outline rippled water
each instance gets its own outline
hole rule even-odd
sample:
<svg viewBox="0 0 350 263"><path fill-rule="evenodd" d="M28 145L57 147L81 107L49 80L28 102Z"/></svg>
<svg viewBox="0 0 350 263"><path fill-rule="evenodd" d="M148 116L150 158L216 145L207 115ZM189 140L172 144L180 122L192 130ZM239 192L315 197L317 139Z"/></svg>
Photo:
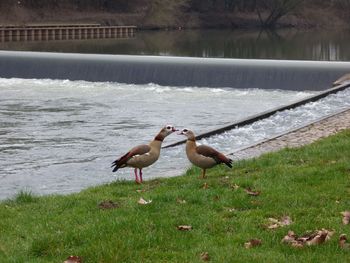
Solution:
<svg viewBox="0 0 350 263"><path fill-rule="evenodd" d="M40 194L73 192L90 186L112 181L118 178L133 179L133 171L128 168L119 170L115 175L111 172L110 163L117 157L136 145L150 142L163 125L171 123L180 127L190 127L198 133L210 130L262 111L300 99L311 94L307 92L292 92L288 91L221 89L186 87L188 88L161 87L153 84L145 85L129 85L113 83L95 83L80 81L4 79L0 80L0 199L6 198L22 190L28 190ZM181 174L188 166L182 146L176 148L163 150L160 160L151 167L144 169L144 178L162 177ZM166 138L166 144L184 138L174 134Z"/></svg>
<svg viewBox="0 0 350 263"><path fill-rule="evenodd" d="M133 39L104 39L49 41L0 42L0 50L40 51L74 53L126 54L197 57L213 57L263 59L271 59L341 61L350 61L350 37L349 30L327 30L323 28L322 30L306 30L284 29L275 31L247 30L167 30L163 31L153 30L138 31Z"/></svg>
<svg viewBox="0 0 350 263"><path fill-rule="evenodd" d="M310 123L328 115L350 108L350 88L345 90L328 96L315 102L311 102L293 109L278 112L270 117L253 123L240 128L231 130L222 134L210 137L210 138L201 140L200 143L205 144L209 144L220 149L226 153L230 153L234 152L234 149L239 149L257 142L280 134L289 130L298 128L306 124Z"/></svg>

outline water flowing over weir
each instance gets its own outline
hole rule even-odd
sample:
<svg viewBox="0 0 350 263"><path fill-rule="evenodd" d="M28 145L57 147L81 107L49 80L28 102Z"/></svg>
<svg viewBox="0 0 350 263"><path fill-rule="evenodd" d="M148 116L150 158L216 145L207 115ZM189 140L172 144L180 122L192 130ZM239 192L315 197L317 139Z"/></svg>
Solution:
<svg viewBox="0 0 350 263"><path fill-rule="evenodd" d="M180 128L191 127L198 133L217 128L250 115L309 96L312 92L303 92L259 89L247 90L228 88L165 87L153 84L141 85L130 85L107 82L96 82L38 79L0 79L0 199L12 196L23 188L41 194L75 192L90 186L121 179L133 179L131 169L122 169L116 173L111 172L110 165L113 160L137 144L148 143L164 124L171 123L176 125ZM178 175L189 166L182 147L163 150L159 161L144 170L144 179ZM166 138L165 143L171 143L184 137L174 134Z"/></svg>
<svg viewBox="0 0 350 263"><path fill-rule="evenodd" d="M131 84L142 84L153 83L164 86L219 87L229 87L243 89L247 88L297 90L323 90L329 88L333 81L350 71L350 62L283 61L272 60L230 59L202 58L174 57L141 56L121 55L71 54L56 53L0 51L0 77L8 78L67 79L71 80L102 81L108 81Z"/></svg>

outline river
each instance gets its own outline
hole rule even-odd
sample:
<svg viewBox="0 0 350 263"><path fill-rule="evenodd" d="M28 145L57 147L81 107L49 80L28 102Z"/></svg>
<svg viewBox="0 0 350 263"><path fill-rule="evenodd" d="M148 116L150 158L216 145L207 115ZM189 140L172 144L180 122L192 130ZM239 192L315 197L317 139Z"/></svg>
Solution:
<svg viewBox="0 0 350 263"><path fill-rule="evenodd" d="M55 193L64 194L78 191L87 187L122 179L133 179L133 172L130 168L122 169L113 175L110 168L111 162L137 144L148 143L165 124L174 124L177 128L192 128L197 134L228 124L257 113L298 100L315 93L315 91L293 91L278 89L273 90L228 88L182 87L159 86L154 84L138 85L107 82L96 82L40 79L0 78L0 200L10 197L22 190L30 191L38 195ZM350 56L349 35L332 32L325 33L288 31L273 33L266 32L217 30L199 31L181 31L137 32L135 39L116 39L73 41L10 43L0 43L0 49L11 50L113 54L161 55L205 57L271 59L282 59L348 61ZM236 149L314 120L350 105L348 90L317 102L308 104L300 108L280 113L260 122L201 141L227 153ZM183 146L163 150L160 160L151 167L144 169L144 179L179 175L189 166ZM184 138L174 134L166 138L166 144Z"/></svg>

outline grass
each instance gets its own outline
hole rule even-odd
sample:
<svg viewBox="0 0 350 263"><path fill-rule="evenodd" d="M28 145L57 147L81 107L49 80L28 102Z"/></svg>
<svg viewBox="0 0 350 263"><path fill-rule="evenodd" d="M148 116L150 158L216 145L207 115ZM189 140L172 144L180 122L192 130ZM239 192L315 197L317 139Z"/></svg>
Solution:
<svg viewBox="0 0 350 263"><path fill-rule="evenodd" d="M206 180L198 179L201 170L193 167L183 176L173 178L152 180L141 186L136 185L132 182L122 181L87 189L79 193L65 196L53 196L37 197L23 191L13 199L0 203L0 262L62 262L70 255L78 255L86 262L203 262L200 257L201 252L208 252L212 262L347 262L350 251L339 249L338 238L341 233L350 234L350 227L342 224L340 212L350 209L350 131L346 131L303 148L293 149L286 149L276 153L267 154L257 159L238 162L231 171L223 166L210 170ZM308 231L323 228L336 230L331 240L321 245L299 249L282 244L281 239L291 230L300 235ZM267 230L264 225L269 217L279 218L285 215L291 216L294 224L273 230ZM262 246L246 249L243 244L254 237L262 240ZM113 209L99 209L98 204L105 200L111 200L120 206ZM244 190L245 186L261 191L260 196L249 196ZM177 225L190 225L194 228L190 231L177 231ZM141 198L154 200L148 205L140 205L136 202ZM239 185L239 189L233 189L235 184ZM203 188L204 182L208 185L207 189ZM186 203L178 202L186 199Z"/></svg>

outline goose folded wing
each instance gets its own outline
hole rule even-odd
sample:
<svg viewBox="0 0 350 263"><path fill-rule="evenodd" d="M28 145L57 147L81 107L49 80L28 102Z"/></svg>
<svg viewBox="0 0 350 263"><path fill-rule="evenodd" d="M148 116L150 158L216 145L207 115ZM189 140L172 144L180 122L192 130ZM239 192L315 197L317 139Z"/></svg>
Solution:
<svg viewBox="0 0 350 263"><path fill-rule="evenodd" d="M228 166L232 166L231 165L232 160L228 158L223 154L219 152L211 147L205 145L201 145L196 147L196 152L201 155L212 158L219 164L220 163L224 163L228 165Z"/></svg>
<svg viewBox="0 0 350 263"><path fill-rule="evenodd" d="M116 164L119 166L125 164L126 164L127 161L133 157L138 155L142 155L148 153L151 149L149 145L140 145L133 148L127 153L115 161L114 160L113 165L117 165Z"/></svg>
<svg viewBox="0 0 350 263"><path fill-rule="evenodd" d="M141 145L137 146L133 148L129 151L128 156L130 158L137 155L142 155L148 153L151 149L152 148L148 145Z"/></svg>
<svg viewBox="0 0 350 263"><path fill-rule="evenodd" d="M217 157L219 153L219 152L212 148L208 146L204 145L201 145L196 147L196 151L197 153L206 157L210 157L215 159L215 157Z"/></svg>

